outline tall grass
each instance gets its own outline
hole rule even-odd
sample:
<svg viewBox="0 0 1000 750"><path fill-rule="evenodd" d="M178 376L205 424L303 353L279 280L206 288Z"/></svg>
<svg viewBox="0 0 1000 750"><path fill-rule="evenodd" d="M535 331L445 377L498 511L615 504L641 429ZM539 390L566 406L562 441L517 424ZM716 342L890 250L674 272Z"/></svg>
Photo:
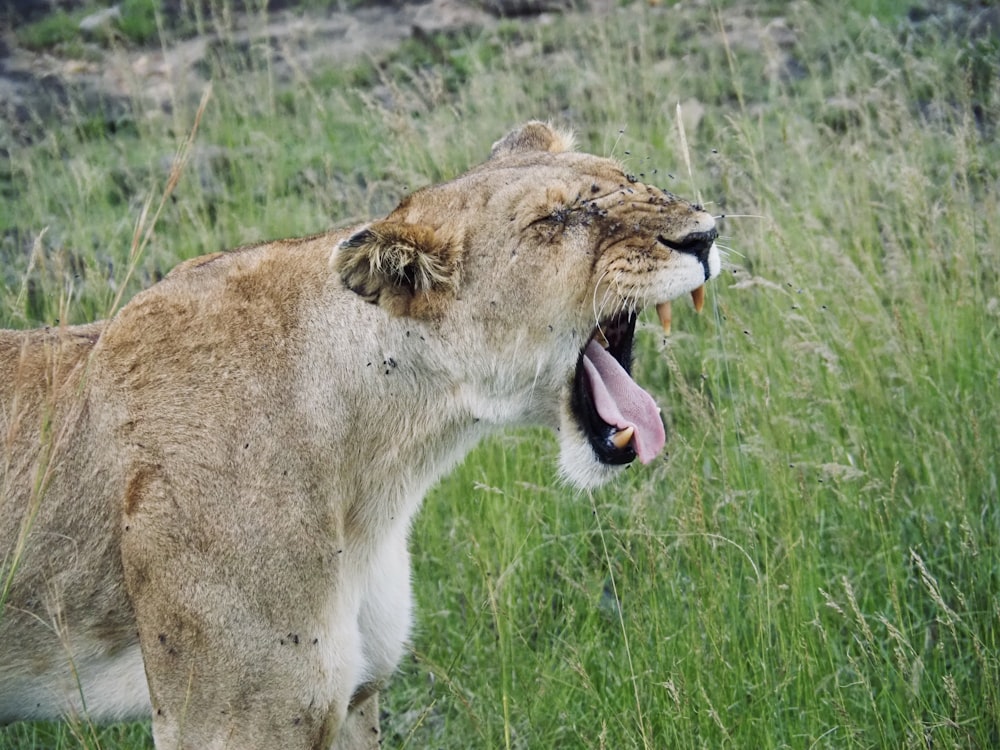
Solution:
<svg viewBox="0 0 1000 750"><path fill-rule="evenodd" d="M736 217L722 220L729 267L710 292L707 314L697 317L678 303L673 336L664 340L651 317L641 325L637 375L663 405L670 435L667 458L591 495L574 492L554 482L552 437L534 431L500 437L481 447L430 495L412 538L419 617L412 652L384 697L386 744L393 747L533 747L988 748L1000 745L1000 490L1000 210L1000 92L995 37L974 37L934 19L915 26L879 2L879 21L834 6L789 5L782 20L748 8L653 7L637 2L597 23L569 16L549 25L511 22L464 38L437 38L436 63L414 67L416 48L352 71L333 71L281 85L268 59L222 58L193 157L128 288L152 282L180 258L270 236L301 234L386 209L407 190L454 174L484 156L490 143L518 120L547 116L576 126L583 149L617 155L636 173ZM142 119L113 137L73 128L51 130L37 145L12 150L0 224L5 233L3 320L17 326L52 323L68 300L73 321L103 315L117 294L139 208L166 180L164 160L189 130L195 102L179 99L171 119ZM71 732L53 725L21 725L0 732L0 747L142 747L143 727ZM675 124L676 104L682 101L693 172L688 175ZM24 253L46 227L38 252Z"/></svg>

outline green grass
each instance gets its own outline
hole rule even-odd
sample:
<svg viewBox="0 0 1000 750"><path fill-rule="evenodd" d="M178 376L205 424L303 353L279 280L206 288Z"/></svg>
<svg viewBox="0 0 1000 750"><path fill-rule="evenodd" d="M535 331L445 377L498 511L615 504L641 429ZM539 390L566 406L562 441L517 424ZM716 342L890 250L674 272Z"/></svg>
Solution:
<svg viewBox="0 0 1000 750"><path fill-rule="evenodd" d="M669 456L592 495L571 491L553 480L554 439L543 433L517 433L488 442L431 493L413 534L418 615L412 653L384 696L386 747L773 748L991 748L1000 744L1000 410L1000 87L994 41L952 33L942 24L902 25L899 4L877 2L877 22L836 6L783 8L795 38L788 46L747 43L748 15L734 2L724 12L631 5L602 24L518 24L413 53L412 66L399 55L280 87L265 59L219 60L214 93L197 134L195 152L125 290L128 296L185 257L261 238L307 233L386 210L409 189L455 174L484 156L491 142L517 121L541 115L574 125L583 148L623 158L631 170L734 216L721 222L730 263L701 317L677 303L673 336L665 341L650 318L641 326L638 377L662 403L670 432ZM195 106L179 101L171 118L141 118L115 135L80 127L53 128L36 146L12 148L0 175L1 321L16 327L104 316L119 290L142 203L160 200L169 160L189 132ZM147 729L21 725L0 731L0 748L146 747ZM705 107L699 126L687 126L692 173L687 172L674 121L678 100ZM773 73L785 53L795 58L789 77Z"/></svg>
<svg viewBox="0 0 1000 750"><path fill-rule="evenodd" d="M135 45L145 44L156 39L158 32L157 16L160 12L160 0L125 0L120 3L118 16L106 25L92 32L84 32L80 27L80 22L93 13L103 10L105 4L85 3L75 10L68 12L58 9L34 21L18 24L14 32L18 43L28 49L36 51L52 51L65 54L73 59L89 55L83 43L91 38L106 45L114 41L124 42Z"/></svg>

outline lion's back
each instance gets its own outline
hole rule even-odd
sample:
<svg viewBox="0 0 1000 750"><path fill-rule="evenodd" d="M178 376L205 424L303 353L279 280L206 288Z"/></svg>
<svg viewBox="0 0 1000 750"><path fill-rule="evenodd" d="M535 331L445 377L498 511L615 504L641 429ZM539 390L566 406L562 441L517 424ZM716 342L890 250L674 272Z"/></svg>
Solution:
<svg viewBox="0 0 1000 750"><path fill-rule="evenodd" d="M0 330L0 436L3 440L4 459L0 466L0 559L17 537L24 514L51 479L50 469L58 459L60 451L75 438L69 422L78 418L84 396L82 387L89 357L104 328L104 321L80 326L38 329L25 331Z"/></svg>
<svg viewBox="0 0 1000 750"><path fill-rule="evenodd" d="M105 327L106 320L83 325L25 330L0 330L0 401L6 408L18 397L42 398L48 392L54 396L79 369L93 349Z"/></svg>

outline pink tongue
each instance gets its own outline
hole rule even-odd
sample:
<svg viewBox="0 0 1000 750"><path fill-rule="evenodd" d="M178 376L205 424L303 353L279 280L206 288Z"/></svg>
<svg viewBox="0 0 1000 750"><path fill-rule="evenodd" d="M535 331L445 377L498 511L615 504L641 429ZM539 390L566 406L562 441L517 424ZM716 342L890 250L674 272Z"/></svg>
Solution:
<svg viewBox="0 0 1000 750"><path fill-rule="evenodd" d="M592 340L584 352L583 364L590 383L593 401L598 414L602 420L620 430L629 427L634 427L633 446L640 461L645 464L652 460L661 450L665 442L665 433L658 408L651 396L636 384L615 358L596 342Z"/></svg>

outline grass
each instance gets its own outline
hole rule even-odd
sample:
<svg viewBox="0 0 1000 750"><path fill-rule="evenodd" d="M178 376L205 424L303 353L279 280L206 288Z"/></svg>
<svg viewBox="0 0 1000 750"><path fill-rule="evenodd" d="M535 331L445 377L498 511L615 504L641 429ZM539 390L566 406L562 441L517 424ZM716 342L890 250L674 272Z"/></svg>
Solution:
<svg viewBox="0 0 1000 750"><path fill-rule="evenodd" d="M637 375L665 407L669 456L592 495L574 492L553 481L554 440L543 433L519 432L486 443L431 493L413 533L418 620L412 651L385 696L387 747L772 748L988 748L1000 745L1000 493L998 487L1000 376L1000 92L995 39L968 36L932 19L913 26L897 3L865 3L878 20L834 4L784 7L791 39L755 35L783 6L752 10L734 1L724 9L629 6L602 22L516 23L459 40L435 39L432 55L397 56L300 80L293 89L276 82L267 59L219 60L213 98L203 117L191 159L126 290L126 297L185 257L266 237L301 234L387 210L408 189L455 174L484 156L490 143L518 120L550 116L576 126L582 148L623 158L632 171L735 216L722 222L730 263L700 318L678 303L672 338L664 341L650 317L641 331ZM34 145L12 148L0 174L4 325L20 327L103 316L120 290L141 205L162 191L170 161L194 121L194 102L178 101L172 117L140 117L116 134L66 125ZM31 724L0 730L0 748L149 746L145 724L102 729ZM692 172L688 173L674 121L677 101L685 103Z"/></svg>
<svg viewBox="0 0 1000 750"><path fill-rule="evenodd" d="M106 45L114 41L137 45L145 44L155 41L158 32L157 17L160 13L160 0L125 0L119 4L117 16L105 26L91 32L82 31L79 23L92 14L105 9L89 1L71 12L58 9L34 21L16 24L15 35L20 45L33 51L52 51L74 57L86 56L85 42L93 38Z"/></svg>

